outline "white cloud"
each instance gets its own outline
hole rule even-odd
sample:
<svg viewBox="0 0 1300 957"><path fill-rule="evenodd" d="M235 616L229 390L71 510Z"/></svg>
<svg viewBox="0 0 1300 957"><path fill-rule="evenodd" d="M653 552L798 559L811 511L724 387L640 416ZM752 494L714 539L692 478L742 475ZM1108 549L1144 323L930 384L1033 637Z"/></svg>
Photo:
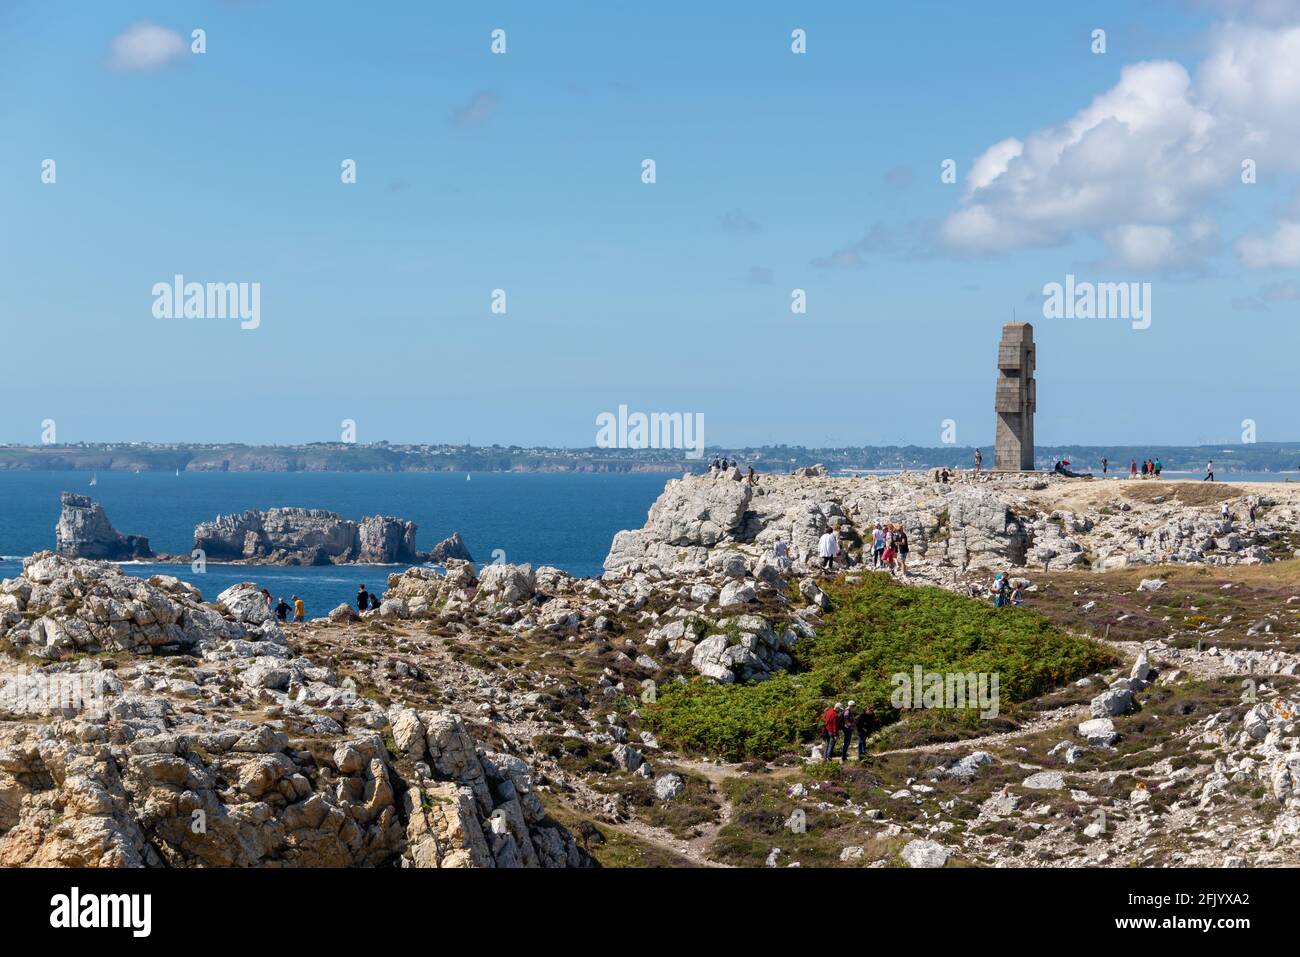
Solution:
<svg viewBox="0 0 1300 957"><path fill-rule="evenodd" d="M1272 232L1263 234L1259 233L1248 234L1238 241L1237 248L1242 263L1249 268L1300 268L1300 220L1281 220Z"/></svg>
<svg viewBox="0 0 1300 957"><path fill-rule="evenodd" d="M189 51L189 44L176 31L145 21L133 25L113 39L107 64L109 69L124 72L157 70Z"/></svg>
<svg viewBox="0 0 1300 957"><path fill-rule="evenodd" d="M1177 248L1174 232L1168 227L1130 224L1118 227L1107 234L1107 240L1115 256L1123 263L1136 269L1158 269L1171 265Z"/></svg>
<svg viewBox="0 0 1300 957"><path fill-rule="evenodd" d="M1181 268L1217 244L1217 229L1199 210L1211 192L1240 185L1241 163L1247 157L1272 170L1300 170L1300 25L1284 28L1234 24L1215 28L1208 56L1194 78L1179 62L1150 60L1123 67L1118 83L1060 124L993 144L974 160L966 175L964 202L942 224L939 235L950 249L965 253L986 253L1065 242L1080 234L1094 236L1109 244L1111 260L1141 268ZM1247 265L1265 260L1251 244L1239 245Z"/></svg>

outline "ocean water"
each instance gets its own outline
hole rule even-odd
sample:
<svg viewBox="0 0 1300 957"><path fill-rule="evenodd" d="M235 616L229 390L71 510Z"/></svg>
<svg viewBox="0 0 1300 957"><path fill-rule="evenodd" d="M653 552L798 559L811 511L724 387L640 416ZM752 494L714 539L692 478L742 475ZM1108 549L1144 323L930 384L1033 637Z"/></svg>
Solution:
<svg viewBox="0 0 1300 957"><path fill-rule="evenodd" d="M96 487L89 487L90 473L77 471L0 471L0 579L21 573L21 557L53 546L62 490L87 494L103 505L117 532L146 535L155 552L189 554L195 525L221 514L282 506L329 509L355 521L366 515L383 514L414 520L418 526L417 546L426 551L456 530L461 533L477 564L490 563L499 551L505 561L553 565L578 576L598 576L615 532L640 526L670 475L627 473L472 473L468 481L465 473L214 473L99 472ZM228 585L249 580L279 596L301 595L311 618L354 598L358 583L382 592L387 575L406 566L332 566L307 568L208 564L206 573L196 575L187 564L123 563L122 570L134 575L171 574L195 584L209 601Z"/></svg>

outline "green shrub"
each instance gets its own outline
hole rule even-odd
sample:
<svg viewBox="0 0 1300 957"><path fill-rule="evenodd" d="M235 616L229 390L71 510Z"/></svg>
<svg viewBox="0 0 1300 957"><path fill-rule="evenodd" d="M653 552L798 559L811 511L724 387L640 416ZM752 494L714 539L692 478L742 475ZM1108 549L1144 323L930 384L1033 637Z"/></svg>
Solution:
<svg viewBox="0 0 1300 957"><path fill-rule="evenodd" d="M924 672L997 674L999 705L1035 697L1072 679L1095 672L1117 660L1109 651L1091 640L1067 636L1038 612L1016 608L995 609L987 603L933 587L901 585L884 573L872 573L853 585L841 583L828 587L833 607L816 637L799 643L794 650L796 674L779 674L763 682L745 685L716 685L701 679L662 688L658 703L646 709L646 721L666 743L681 750L716 754L735 761L749 756L770 757L817 735L822 711L831 701L852 699L871 709L871 729L898 721L902 714L890 702L895 686L890 677L898 672L910 675L918 664Z"/></svg>

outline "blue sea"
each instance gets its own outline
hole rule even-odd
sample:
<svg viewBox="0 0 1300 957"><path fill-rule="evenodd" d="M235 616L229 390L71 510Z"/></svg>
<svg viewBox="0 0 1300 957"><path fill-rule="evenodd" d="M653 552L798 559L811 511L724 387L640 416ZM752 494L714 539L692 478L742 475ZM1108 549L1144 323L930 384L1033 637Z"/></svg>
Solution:
<svg viewBox="0 0 1300 957"><path fill-rule="evenodd" d="M329 509L355 521L366 515L383 514L414 520L418 526L417 546L425 551L458 530L478 564L490 563L499 549L505 561L553 565L577 576L597 576L616 531L643 526L649 508L672 475L641 473L478 473L409 473L222 473L99 472L92 489L90 473L79 471L0 471L0 579L20 574L22 557L53 546L62 490L87 494L103 505L117 532L147 536L155 552L189 554L195 525L221 514L282 506ZM279 596L301 595L309 617L321 616L340 602L353 600L359 583L382 592L388 575L407 566L333 566L309 568L208 564L206 573L194 574L188 564L123 563L123 570L132 575L172 574L196 585L208 601L231 584L249 580Z"/></svg>

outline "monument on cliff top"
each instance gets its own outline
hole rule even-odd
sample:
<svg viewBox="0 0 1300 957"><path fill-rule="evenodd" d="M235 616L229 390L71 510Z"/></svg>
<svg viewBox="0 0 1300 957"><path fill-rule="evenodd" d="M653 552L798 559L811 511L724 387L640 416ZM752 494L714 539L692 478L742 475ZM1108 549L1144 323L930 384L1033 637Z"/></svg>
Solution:
<svg viewBox="0 0 1300 957"><path fill-rule="evenodd" d="M998 352L998 375L995 397L995 410L997 417L995 440L995 469L1001 471L1025 471L1034 469L1033 417L1036 405L1035 366L1035 349L1032 326L1027 323L1013 323L1004 324Z"/></svg>

